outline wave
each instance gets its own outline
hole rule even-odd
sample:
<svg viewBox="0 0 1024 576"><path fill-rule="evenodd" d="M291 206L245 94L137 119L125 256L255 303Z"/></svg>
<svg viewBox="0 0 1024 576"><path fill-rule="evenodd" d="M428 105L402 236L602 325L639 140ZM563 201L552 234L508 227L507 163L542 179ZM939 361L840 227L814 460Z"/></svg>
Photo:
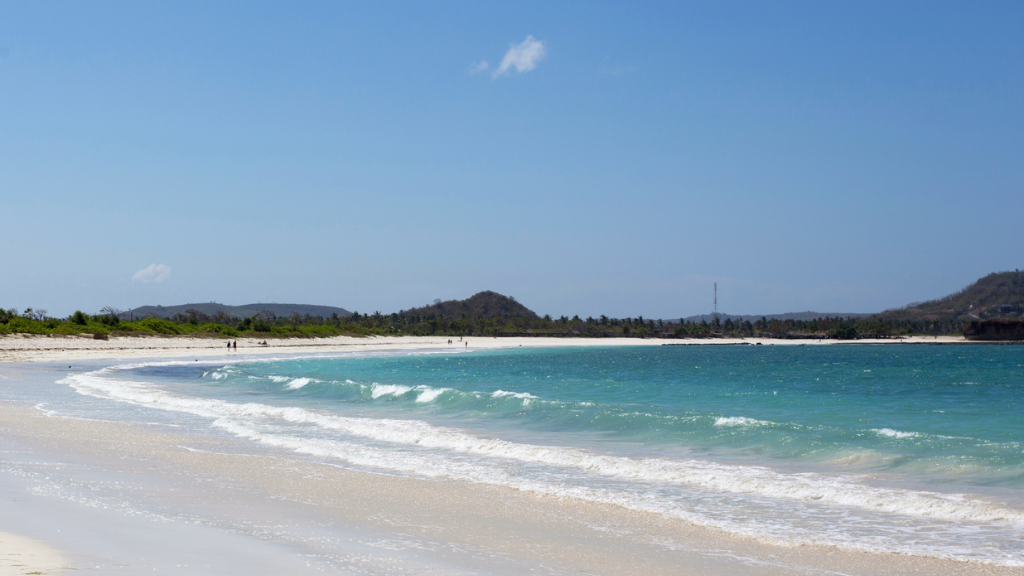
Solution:
<svg viewBox="0 0 1024 576"><path fill-rule="evenodd" d="M299 389L303 387L312 382L318 382L312 378L302 378L296 378L290 381L287 387L290 389Z"/></svg>
<svg viewBox="0 0 1024 576"><path fill-rule="evenodd" d="M753 426L762 426L773 425L773 422L744 417L717 417L713 426L722 427Z"/></svg>
<svg viewBox="0 0 1024 576"><path fill-rule="evenodd" d="M871 431L881 436L900 439L920 437L920 433L916 432L907 432L895 430L888 428L882 428L880 429L872 429Z"/></svg>
<svg viewBox="0 0 1024 576"><path fill-rule="evenodd" d="M398 397L412 391L414 387L390 384L385 385L374 383L371 387L371 398L376 399L385 396L393 396Z"/></svg>
<svg viewBox="0 0 1024 576"><path fill-rule="evenodd" d="M452 391L452 388L433 388L426 386L418 386L417 389L420 393L415 401L419 403L427 403L433 401L446 392Z"/></svg>
<svg viewBox="0 0 1024 576"><path fill-rule="evenodd" d="M524 407L530 404L532 400L536 400L538 397L528 393L519 393L501 390L497 390L491 394L491 398L502 398L509 397L521 399Z"/></svg>
<svg viewBox="0 0 1024 576"><path fill-rule="evenodd" d="M762 467L725 464L693 459L635 458L597 454L582 449L525 444L474 436L456 429L436 426L421 421L362 418L331 415L295 407L279 407L256 403L239 404L217 399L204 399L174 395L146 383L103 378L113 370L105 369L96 372L72 375L62 380L82 394L124 401L147 407L186 413L220 420L225 418L244 423L253 419L267 419L290 423L307 424L357 437L409 447L423 448L573 469L594 475L617 479L685 485L722 493L747 494L785 500L842 505L864 510L950 521L1001 522L1024 526L1024 512L1004 508L960 494L947 494L868 486L847 477L813 473L787 474ZM413 391L411 387L392 385L374 385L379 394L403 394ZM497 391L491 397L521 396L516 393Z"/></svg>

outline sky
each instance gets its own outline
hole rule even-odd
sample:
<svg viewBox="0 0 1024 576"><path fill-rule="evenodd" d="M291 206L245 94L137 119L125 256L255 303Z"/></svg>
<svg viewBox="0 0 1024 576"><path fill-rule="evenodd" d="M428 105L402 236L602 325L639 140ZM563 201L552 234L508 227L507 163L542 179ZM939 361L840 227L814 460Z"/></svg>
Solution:
<svg viewBox="0 0 1024 576"><path fill-rule="evenodd" d="M1024 4L1017 2L595 2L101 2L0 3L0 307L45 309L56 316L149 304L286 302L333 305L363 312L390 312L491 290L510 295L542 315L679 317L711 311L715 281L720 311L737 314L876 311L948 295L990 272L1024 268Z"/></svg>

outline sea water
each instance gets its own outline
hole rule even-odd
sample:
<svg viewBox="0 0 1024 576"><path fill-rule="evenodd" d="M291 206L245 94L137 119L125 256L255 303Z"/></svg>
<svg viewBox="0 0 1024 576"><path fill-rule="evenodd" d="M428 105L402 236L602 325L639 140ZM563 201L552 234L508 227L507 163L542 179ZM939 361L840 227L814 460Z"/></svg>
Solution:
<svg viewBox="0 0 1024 576"><path fill-rule="evenodd" d="M231 434L259 445L359 470L491 484L557 497L572 497L677 518L724 532L781 545L822 544L857 550L924 555L1024 567L1024 348L1013 346L838 345L834 346L688 346L430 351L221 361L213 365L184 360L129 364L69 375L59 382L85 397L78 411L123 419L152 419L202 433Z"/></svg>

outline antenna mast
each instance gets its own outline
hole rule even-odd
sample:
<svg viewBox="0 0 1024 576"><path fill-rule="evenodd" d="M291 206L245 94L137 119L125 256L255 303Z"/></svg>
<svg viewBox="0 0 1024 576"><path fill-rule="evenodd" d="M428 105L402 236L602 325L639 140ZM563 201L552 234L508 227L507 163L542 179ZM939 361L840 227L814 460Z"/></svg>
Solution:
<svg viewBox="0 0 1024 576"><path fill-rule="evenodd" d="M716 322L718 320L717 307L717 282L714 282L714 308L713 317Z"/></svg>

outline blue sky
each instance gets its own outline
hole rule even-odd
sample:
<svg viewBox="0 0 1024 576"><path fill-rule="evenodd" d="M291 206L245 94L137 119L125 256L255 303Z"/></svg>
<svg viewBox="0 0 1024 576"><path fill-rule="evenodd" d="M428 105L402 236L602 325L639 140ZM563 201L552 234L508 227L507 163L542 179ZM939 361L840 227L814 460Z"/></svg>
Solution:
<svg viewBox="0 0 1024 576"><path fill-rule="evenodd" d="M314 303L388 312L489 289L514 296L542 314L672 317L710 311L712 282L718 281L720 309L732 313L874 311L949 294L987 273L1024 266L1024 4L1016 3L528 3L384 3L32 2L0 7L0 208L3 244L0 307L45 308L53 314L201 301Z"/></svg>

